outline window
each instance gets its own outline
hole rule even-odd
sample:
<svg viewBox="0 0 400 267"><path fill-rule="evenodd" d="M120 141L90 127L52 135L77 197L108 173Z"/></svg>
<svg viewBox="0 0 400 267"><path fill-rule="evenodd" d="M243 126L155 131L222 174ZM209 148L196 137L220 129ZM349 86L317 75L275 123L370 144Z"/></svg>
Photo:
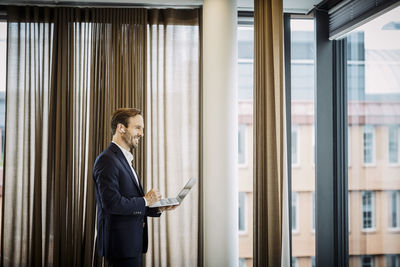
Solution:
<svg viewBox="0 0 400 267"><path fill-rule="evenodd" d="M373 258L374 260L373 256L369 255L363 255L365 256L361 256L361 267L373 267L374 265Z"/></svg>
<svg viewBox="0 0 400 267"><path fill-rule="evenodd" d="M400 29L386 25L397 25L400 20L400 6L389 10L385 10L378 16L358 27L346 35L345 71L346 98L347 116L349 144L347 153L349 160L347 183L349 204L349 234L348 238L349 258L349 267L372 266L386 266L386 255L400 254L400 250L390 245L398 241L398 231L400 230L398 193L393 193L399 191L400 163L399 149L400 122L400 48ZM359 253L365 254L359 259Z"/></svg>
<svg viewBox="0 0 400 267"><path fill-rule="evenodd" d="M238 97L239 101L251 101L253 98L253 64L254 30L253 25L243 25L238 26ZM242 22L240 19L238 24L242 24ZM249 21L245 22L248 23Z"/></svg>
<svg viewBox="0 0 400 267"><path fill-rule="evenodd" d="M387 255L386 258L386 267L399 267L399 255Z"/></svg>
<svg viewBox="0 0 400 267"><path fill-rule="evenodd" d="M296 125L292 125L291 142L291 149L292 149L291 153L292 157L292 165L296 165L295 166L299 165L299 135L298 126Z"/></svg>
<svg viewBox="0 0 400 267"><path fill-rule="evenodd" d="M244 124L239 124L238 129L238 160L239 166L241 165L245 165L246 161L246 125Z"/></svg>
<svg viewBox="0 0 400 267"><path fill-rule="evenodd" d="M314 19L309 17L302 18L297 16L290 19L290 76L285 79L290 79L290 98L291 112L287 116L290 121L291 135L290 153L291 159L291 187L288 192L292 195L291 207L292 241L291 245L292 255L301 255L301 258L295 258L293 262L293 266L307 264L310 258L315 255L315 235L312 229L315 225L311 220L316 215L312 214L313 198L312 193L315 189L315 133L315 112L315 42Z"/></svg>
<svg viewBox="0 0 400 267"><path fill-rule="evenodd" d="M311 262L310 266L313 267L317 266L315 264L315 256L312 256L311 258Z"/></svg>
<svg viewBox="0 0 400 267"><path fill-rule="evenodd" d="M375 160L375 129L373 126L367 125L369 126L364 126L363 131L363 163L367 165L370 164L374 164Z"/></svg>
<svg viewBox="0 0 400 267"><path fill-rule="evenodd" d="M374 195L372 191L363 191L362 194L362 228L365 229L372 229L374 226Z"/></svg>
<svg viewBox="0 0 400 267"><path fill-rule="evenodd" d="M292 192L292 231L297 232L298 232L298 215L299 217L298 210L298 193L296 192Z"/></svg>
<svg viewBox="0 0 400 267"><path fill-rule="evenodd" d="M312 159L313 165L315 168L315 125L312 125L311 133L312 143Z"/></svg>
<svg viewBox="0 0 400 267"><path fill-rule="evenodd" d="M388 143L389 159L389 163L392 164L398 164L399 162L399 134L398 127L396 126L390 126L388 129Z"/></svg>
<svg viewBox="0 0 400 267"><path fill-rule="evenodd" d="M246 230L246 193L244 192L239 192L239 228L239 232L245 232Z"/></svg>
<svg viewBox="0 0 400 267"><path fill-rule="evenodd" d="M297 257L292 257L292 267L298 267L298 264Z"/></svg>
<svg viewBox="0 0 400 267"><path fill-rule="evenodd" d="M238 206L239 216L238 221L239 235L238 239L239 259L240 266L246 266L246 262L252 262L253 248L253 235L248 233L252 233L253 229L253 224L247 223L252 221L253 212L251 208L253 205L253 177L252 173L253 165L252 166L253 158L252 148L253 140L253 58L254 36L254 30L253 17L245 16L239 11L237 31L237 66L238 70L237 77L237 91L238 129L238 182L239 208Z"/></svg>
<svg viewBox="0 0 400 267"><path fill-rule="evenodd" d="M400 191L398 190L396 191L391 191L389 194L390 211L389 212L389 227L392 228L400 228Z"/></svg>
<svg viewBox="0 0 400 267"><path fill-rule="evenodd" d="M7 57L7 22L1 21L0 24L0 58L4 59L0 65L0 205L2 205L2 197L3 173L4 156L5 134L5 121L6 99L6 64L5 60ZM0 215L0 225L2 219ZM0 213L1 215L1 207L0 209Z"/></svg>
<svg viewBox="0 0 400 267"><path fill-rule="evenodd" d="M246 267L246 259L244 258L239 258L239 267Z"/></svg>
<svg viewBox="0 0 400 267"><path fill-rule="evenodd" d="M313 190L312 195L312 231L315 231L315 193Z"/></svg>
<svg viewBox="0 0 400 267"><path fill-rule="evenodd" d="M351 130L349 125L347 128L347 157L348 165L350 168L351 164Z"/></svg>

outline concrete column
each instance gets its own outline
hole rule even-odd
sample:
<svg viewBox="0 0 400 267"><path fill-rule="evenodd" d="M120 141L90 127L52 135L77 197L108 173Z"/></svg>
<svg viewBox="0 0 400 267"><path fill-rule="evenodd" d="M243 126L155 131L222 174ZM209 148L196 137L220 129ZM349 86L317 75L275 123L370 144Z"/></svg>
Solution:
<svg viewBox="0 0 400 267"><path fill-rule="evenodd" d="M237 131L237 38L236 34L237 20L237 5L236 0L203 0L203 7L203 176L204 192L203 196L204 202L204 266L210 267L233 266L238 267L238 192L237 169L237 150L238 142Z"/></svg>

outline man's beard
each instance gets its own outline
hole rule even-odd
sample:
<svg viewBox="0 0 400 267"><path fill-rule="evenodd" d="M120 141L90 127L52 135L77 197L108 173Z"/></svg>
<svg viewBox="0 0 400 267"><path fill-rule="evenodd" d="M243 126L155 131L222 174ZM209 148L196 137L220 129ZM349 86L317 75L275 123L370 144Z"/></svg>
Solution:
<svg viewBox="0 0 400 267"><path fill-rule="evenodd" d="M133 138L130 134L126 134L123 136L122 137L125 142L129 147L130 151L133 152L133 150L137 148L137 146L134 142Z"/></svg>

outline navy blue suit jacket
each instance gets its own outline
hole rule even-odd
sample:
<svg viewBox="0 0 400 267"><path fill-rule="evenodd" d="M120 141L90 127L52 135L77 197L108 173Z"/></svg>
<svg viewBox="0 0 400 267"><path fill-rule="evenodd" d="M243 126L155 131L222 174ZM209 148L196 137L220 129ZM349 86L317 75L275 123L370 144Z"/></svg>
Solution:
<svg viewBox="0 0 400 267"><path fill-rule="evenodd" d="M97 222L97 240L99 256L104 256L108 259L136 257L147 252L148 242L147 216L156 217L161 216L157 208L149 208L145 206L144 192L140 184L137 184L136 180L128 163L120 148L116 144L111 143L108 148L99 155L94 163L93 176L95 182L97 207L98 211Z"/></svg>

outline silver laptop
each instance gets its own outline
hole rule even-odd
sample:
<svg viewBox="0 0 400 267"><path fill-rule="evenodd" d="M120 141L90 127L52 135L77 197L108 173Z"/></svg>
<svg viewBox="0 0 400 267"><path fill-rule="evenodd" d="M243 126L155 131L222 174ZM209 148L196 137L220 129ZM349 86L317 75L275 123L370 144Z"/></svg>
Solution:
<svg viewBox="0 0 400 267"><path fill-rule="evenodd" d="M164 198L150 206L148 206L152 208L159 207L170 206L179 205L183 200L189 192L194 185L195 185L197 181L196 178L191 178L186 184L183 188L179 193L177 197L173 198Z"/></svg>

